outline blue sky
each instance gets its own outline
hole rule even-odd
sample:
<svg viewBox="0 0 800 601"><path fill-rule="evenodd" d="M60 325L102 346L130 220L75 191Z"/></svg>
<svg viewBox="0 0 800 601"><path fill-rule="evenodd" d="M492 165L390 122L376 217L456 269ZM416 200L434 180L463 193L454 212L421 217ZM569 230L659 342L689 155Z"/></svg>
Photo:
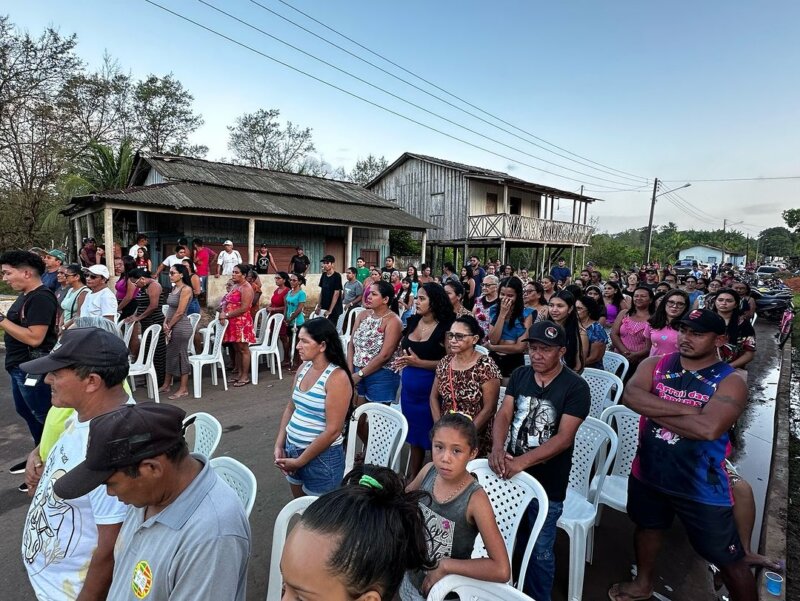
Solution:
<svg viewBox="0 0 800 601"><path fill-rule="evenodd" d="M737 1L595 2L361 1L334 2L286 0L294 6L450 92L536 136L593 161L640 177L665 179L664 191L693 179L800 176L800 78L800 3L791 0L762 3ZM206 121L192 141L210 146L209 159L228 156L226 127L241 113L264 107L281 109L282 118L313 128L317 151L331 164L348 168L370 153L393 159L408 150L510 172L525 179L567 190L578 190L582 183L604 201L589 209L602 231L646 226L651 189L617 193L601 186L624 189L640 186L642 180L604 173L557 156L477 120L378 71L298 29L247 0L206 0L247 22L421 106L516 149L509 148L434 117L336 71L210 9L196 0L155 0L248 45L397 112L507 157L503 158L418 126L328 87L186 23L140 0L77 0L13 0L3 5L14 23L36 35L48 24L79 37L78 53L92 66L107 51L136 77L173 72L195 96L195 105ZM782 224L781 210L800 206L800 179L768 182L695 183L678 194L699 212L694 215L673 205L673 198L661 196L656 208L656 225L674 221L681 227L719 228L724 217L746 234ZM442 93L397 70L275 0L258 2L443 97ZM571 203L562 203L560 217L571 219ZM554 168L525 153L562 165ZM544 173L542 169L573 178L567 179Z"/></svg>

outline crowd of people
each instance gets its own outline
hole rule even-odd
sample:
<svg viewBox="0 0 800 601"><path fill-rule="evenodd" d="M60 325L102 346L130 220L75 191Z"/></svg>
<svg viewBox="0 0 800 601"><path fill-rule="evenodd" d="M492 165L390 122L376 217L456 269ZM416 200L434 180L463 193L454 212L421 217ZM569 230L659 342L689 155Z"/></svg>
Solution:
<svg viewBox="0 0 800 601"><path fill-rule="evenodd" d="M637 577L632 583L615 584L607 593L615 601L650 598L655 577L655 557L664 530L677 514L700 556L715 564L735 601L756 599L751 565L773 565L751 552L733 510L735 471L728 463L732 429L747 403L746 368L756 349L749 289L725 270L709 282L703 273L691 273L682 281L668 268L614 269L605 277L590 262L575 279L563 258L540 279L498 262L483 266L476 255L461 269L447 263L437 278L428 264L398 269L392 256L380 269L361 258L341 276L331 255L323 257L317 305L310 309L304 287L310 261L299 246L286 272L279 271L266 244L259 249L256 265L247 265L228 240L212 274L229 278L218 312L234 362L233 386L249 384L249 345L255 342L254 312L262 303L260 278L274 270L275 290L265 304L268 313L286 316L280 334L288 363L296 353L299 362L276 436L273 464L286 477L292 496L319 495L289 536L283 558L284 599L298 599L315 590L318 598L421 599L447 573L497 582L520 580L534 600L550 599L555 569L554 540L568 484L575 435L590 411L590 391L580 372L587 368L603 369L603 354L611 349L627 358L631 367L623 402L643 417L639 445L630 480L628 512L636 526ZM9 251L0 256L3 278L20 295L6 315L0 314L15 407L32 434L34 450L14 471L26 474L22 489L33 497L24 531L23 558L38 598L58 598L68 586L71 598L243 598L251 534L239 500L210 469L205 457L189 454L183 435L183 411L169 404L133 404L126 381L131 353L113 324L120 320L141 330L160 324L154 359L160 388L175 399L188 395L190 314L199 310L215 255L196 238L191 255L181 242L153 274L145 236L119 261L119 279L112 292L109 273L93 240L83 248L80 264L67 264L62 252ZM543 485L550 505L525 573L519 573L518 558L508 556L486 493L465 466L482 456L501 479L526 471ZM344 436L352 409L366 403L394 404L398 401L407 421L410 458L405 481L390 470L358 463L352 473L344 474ZM540 508L536 501L527 507L515 549L523 551ZM345 347L336 325L356 308L351 337ZM470 559L479 533L488 554L485 559ZM165 269L172 287L164 291L157 274ZM370 435L365 423L356 426L363 441Z"/></svg>

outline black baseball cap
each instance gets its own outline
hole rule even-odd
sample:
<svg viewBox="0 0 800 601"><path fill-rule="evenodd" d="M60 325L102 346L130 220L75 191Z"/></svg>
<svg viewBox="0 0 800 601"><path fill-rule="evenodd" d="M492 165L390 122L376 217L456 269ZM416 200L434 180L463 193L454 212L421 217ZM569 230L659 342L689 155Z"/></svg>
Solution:
<svg viewBox="0 0 800 601"><path fill-rule="evenodd" d="M84 365L96 367L108 367L128 364L128 350L122 339L113 333L97 328L68 329L61 338L61 345L46 356L23 363L19 366L23 372L36 375L44 374L74 365Z"/></svg>
<svg viewBox="0 0 800 601"><path fill-rule="evenodd" d="M321 259L320 263L335 263L335 258L331 255L326 255Z"/></svg>
<svg viewBox="0 0 800 601"><path fill-rule="evenodd" d="M184 409L165 403L146 402L141 404L127 405L91 419L85 460L56 481L54 488L55 494L64 499L73 499L87 494L107 481L118 469L138 465L142 460L161 455L184 440Z"/></svg>
<svg viewBox="0 0 800 601"><path fill-rule="evenodd" d="M527 337L523 340L530 342L535 341L551 346L566 347L566 335L564 330L560 325L548 320L544 320L535 323L529 328Z"/></svg>
<svg viewBox="0 0 800 601"><path fill-rule="evenodd" d="M688 313L679 323L693 330L700 333L712 332L718 335L724 334L726 330L726 325L724 319L716 313L707 309L697 309Z"/></svg>

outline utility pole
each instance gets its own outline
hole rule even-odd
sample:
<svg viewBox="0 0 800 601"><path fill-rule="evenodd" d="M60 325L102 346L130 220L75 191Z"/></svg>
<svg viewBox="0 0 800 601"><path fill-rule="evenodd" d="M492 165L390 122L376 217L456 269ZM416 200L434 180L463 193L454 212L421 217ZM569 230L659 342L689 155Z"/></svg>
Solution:
<svg viewBox="0 0 800 601"><path fill-rule="evenodd" d="M652 237L653 227L654 211L656 200L656 195L659 183L659 179L655 177L652 195L649 219L647 239L645 265L650 263Z"/></svg>

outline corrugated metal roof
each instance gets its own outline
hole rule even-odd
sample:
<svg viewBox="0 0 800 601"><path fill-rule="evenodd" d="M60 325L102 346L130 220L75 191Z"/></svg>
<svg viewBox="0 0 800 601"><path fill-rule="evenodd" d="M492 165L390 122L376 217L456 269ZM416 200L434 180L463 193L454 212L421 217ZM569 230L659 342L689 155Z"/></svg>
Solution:
<svg viewBox="0 0 800 601"><path fill-rule="evenodd" d="M189 157L141 153L139 159L170 180L199 183L222 187L284 195L335 201L342 203L392 207L392 203L376 195L358 184L330 179L203 160ZM143 183L147 170L138 164L131 184L135 186Z"/></svg>
<svg viewBox="0 0 800 601"><path fill-rule="evenodd" d="M415 158L419 160L442 165L462 172L467 176L489 178L503 181L507 183L532 188L542 194L551 195L556 197L590 202L603 200L531 182L518 178L507 173L484 168L439 158L417 153L406 152L390 165L380 174L368 183L366 187L370 188L385 175L410 158Z"/></svg>
<svg viewBox="0 0 800 601"><path fill-rule="evenodd" d="M301 222L305 219L373 228L394 228L419 230L436 227L405 212L392 203L384 201L368 204L329 199L292 196L187 182L169 182L164 184L134 187L123 190L100 193L72 199L72 205L65 210L66 214L82 206L104 201L130 205L132 209L138 206L153 206L172 209L202 211L210 215L219 214L237 217L263 216L284 217ZM368 191L369 197L376 196Z"/></svg>

